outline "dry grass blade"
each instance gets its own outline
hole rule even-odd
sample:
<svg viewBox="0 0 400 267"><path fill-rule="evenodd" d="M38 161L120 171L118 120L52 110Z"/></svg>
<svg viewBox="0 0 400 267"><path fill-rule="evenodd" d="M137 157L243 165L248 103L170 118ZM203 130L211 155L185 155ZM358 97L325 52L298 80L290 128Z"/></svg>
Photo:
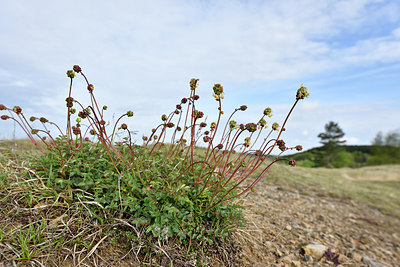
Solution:
<svg viewBox="0 0 400 267"><path fill-rule="evenodd" d="M96 250L99 245L110 235L108 234L102 238L89 252L78 264L78 266L87 258L91 256Z"/></svg>

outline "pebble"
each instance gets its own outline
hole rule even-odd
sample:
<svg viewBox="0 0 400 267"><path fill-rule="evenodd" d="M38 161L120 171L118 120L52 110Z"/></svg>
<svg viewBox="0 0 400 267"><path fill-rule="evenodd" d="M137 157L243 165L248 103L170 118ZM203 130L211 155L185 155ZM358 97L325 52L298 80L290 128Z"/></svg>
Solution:
<svg viewBox="0 0 400 267"><path fill-rule="evenodd" d="M311 256L314 260L318 260L323 256L325 252L325 251L329 248L324 245L320 244L309 244L304 247L303 248L304 254L307 255Z"/></svg>

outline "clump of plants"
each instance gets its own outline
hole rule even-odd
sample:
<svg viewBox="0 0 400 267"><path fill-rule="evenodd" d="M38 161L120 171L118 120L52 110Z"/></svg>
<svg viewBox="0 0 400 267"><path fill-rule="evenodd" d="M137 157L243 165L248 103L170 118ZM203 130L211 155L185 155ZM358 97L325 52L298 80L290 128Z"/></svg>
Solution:
<svg viewBox="0 0 400 267"><path fill-rule="evenodd" d="M297 162L277 157L267 160L276 146L283 152L292 149L301 150L302 146L287 147L281 136L289 117L297 103L308 96L307 87L301 86L297 91L294 103L282 124L266 122L272 115L272 109L267 107L255 122L240 123L234 120L235 113L246 111L246 105L239 106L224 121L222 104L224 89L220 83L213 86L213 95L216 101L218 114L216 122L206 123L205 113L196 108L198 79L191 79L189 96L181 99L172 111L161 116L159 125L152 129L148 136L143 136L143 144L133 143L130 129L124 120L135 114L131 111L122 114L112 126L105 117L107 106L100 106L94 95L95 87L90 83L80 67L76 65L66 73L70 83L66 103L66 131L44 117L26 117L19 106L9 108L0 104L0 110L9 113L1 116L2 120L13 120L21 127L41 154L31 160L30 167L39 177L45 177L46 186L58 192L67 192L68 197L64 200L70 203L88 201L95 203L93 212L101 223L115 219L123 221L147 234L150 240L167 240L171 239L188 247L198 247L206 244L211 245L244 222L240 206L234 200L253 189L275 162L287 161L289 165L295 166ZM73 82L77 75L81 75L86 82L91 105L83 106L78 99L73 98ZM116 140L117 132L125 134L123 139ZM133 240L139 236L129 235Z"/></svg>

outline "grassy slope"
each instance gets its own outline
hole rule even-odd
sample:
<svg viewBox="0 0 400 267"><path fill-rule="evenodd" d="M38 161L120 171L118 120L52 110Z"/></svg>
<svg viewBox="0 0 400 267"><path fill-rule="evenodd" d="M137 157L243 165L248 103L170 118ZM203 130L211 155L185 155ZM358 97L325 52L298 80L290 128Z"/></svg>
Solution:
<svg viewBox="0 0 400 267"><path fill-rule="evenodd" d="M353 168L329 169L325 168L308 168L298 167L294 168L287 166L280 165L273 167L266 177L266 179L287 189L298 190L306 194L328 195L348 199L352 199L376 208L390 215L400 217L400 165L388 165L364 167L355 169Z"/></svg>

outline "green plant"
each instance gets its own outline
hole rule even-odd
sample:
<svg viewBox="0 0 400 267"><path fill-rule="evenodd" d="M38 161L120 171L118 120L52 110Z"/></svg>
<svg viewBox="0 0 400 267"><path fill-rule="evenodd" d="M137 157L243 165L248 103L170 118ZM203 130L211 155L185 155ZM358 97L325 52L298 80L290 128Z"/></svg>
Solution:
<svg viewBox="0 0 400 267"><path fill-rule="evenodd" d="M255 123L240 124L233 120L235 113L248 109L243 105L235 109L224 124L222 118L223 85L215 84L213 88L213 95L218 105L218 119L207 127L203 112L196 109L198 79L191 79L190 84L190 95L180 101L171 113L162 115L160 124L152 130L151 135L143 137L143 145L133 144L128 126L120 121L125 117L133 117L133 112L129 111L119 117L114 125L109 128L104 116L107 106L99 107L94 94L94 87L83 73L80 67L76 65L66 73L70 80L69 92L66 99L67 113L67 125L65 133L54 123L44 118L31 117L27 119L18 105L12 109L0 104L0 110L8 111L10 115L2 115L1 119L6 120L11 119L18 123L42 155L32 159L31 167L39 177L46 177L45 184L63 196L67 202L91 203L90 208L85 206L89 214L102 224L117 219L124 219L153 238L164 240L172 239L187 245L189 251L192 246L214 243L216 239L224 237L244 221L240 206L234 200L253 189L274 163L287 160L290 166L295 166L297 162L276 157L269 164L265 164L266 160L276 146L283 152L291 149L302 150L301 146L287 147L284 141L280 138L289 117L298 101L308 97L307 87L302 86L297 90L296 99L281 127L276 121L268 129L266 119L272 116L272 110L268 107ZM91 103L87 108L72 96L72 85L76 74L80 74L86 81ZM127 136L117 143L114 139L117 131L125 131ZM40 129L32 126L38 122L42 125ZM201 141L205 144L206 148L198 148ZM60 134L57 138L53 133L54 129ZM26 204L33 205L30 197Z"/></svg>

